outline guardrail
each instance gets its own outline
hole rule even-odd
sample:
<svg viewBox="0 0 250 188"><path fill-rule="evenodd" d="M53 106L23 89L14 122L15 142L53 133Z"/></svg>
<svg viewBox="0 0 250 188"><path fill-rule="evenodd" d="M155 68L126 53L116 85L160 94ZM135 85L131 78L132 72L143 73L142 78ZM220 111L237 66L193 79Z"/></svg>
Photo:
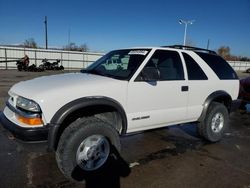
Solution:
<svg viewBox="0 0 250 188"><path fill-rule="evenodd" d="M67 51L61 50L57 50L35 49L28 48L14 47L10 47L0 46L0 69L16 69L16 60L21 59L26 53L29 57L30 63L30 65L34 64L38 67L41 63L42 65L42 60L46 58L47 59L51 62L55 61L59 59L61 64L66 68L64 69L80 69L85 68L92 63L104 55L102 54L104 53L86 52Z"/></svg>

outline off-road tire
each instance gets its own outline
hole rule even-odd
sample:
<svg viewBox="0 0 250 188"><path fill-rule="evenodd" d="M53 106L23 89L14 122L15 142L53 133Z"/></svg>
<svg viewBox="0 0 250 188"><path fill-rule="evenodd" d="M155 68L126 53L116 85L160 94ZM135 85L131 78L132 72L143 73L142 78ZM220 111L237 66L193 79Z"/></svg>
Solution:
<svg viewBox="0 0 250 188"><path fill-rule="evenodd" d="M118 132L109 124L97 118L93 117L86 118L81 118L77 120L72 123L65 129L60 138L56 152L56 160L59 168L64 175L71 180L76 181L72 175L75 168L80 168L77 164L76 157L77 150L81 142L85 139L92 135L101 135L105 137L109 141L110 147L113 146L115 147L117 151L120 151L120 140ZM111 149L109 154L110 156L112 151Z"/></svg>
<svg viewBox="0 0 250 188"><path fill-rule="evenodd" d="M223 104L216 102L212 102L209 107L205 118L204 119L204 120L198 123L198 128L199 134L207 140L211 142L217 142L221 140L223 136L223 134L228 125L228 121L229 117L227 108ZM218 131L215 127L214 129L212 128L214 124L213 125L213 120L215 120L218 115L218 119L223 119L223 124L221 128L218 128Z"/></svg>

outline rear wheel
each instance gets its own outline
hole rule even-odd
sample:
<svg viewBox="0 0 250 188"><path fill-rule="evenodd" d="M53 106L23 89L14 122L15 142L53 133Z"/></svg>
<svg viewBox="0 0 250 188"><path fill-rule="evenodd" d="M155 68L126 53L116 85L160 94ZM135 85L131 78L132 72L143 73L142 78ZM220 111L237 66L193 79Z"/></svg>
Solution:
<svg viewBox="0 0 250 188"><path fill-rule="evenodd" d="M64 70L64 67L61 65L59 68L59 70Z"/></svg>
<svg viewBox="0 0 250 188"><path fill-rule="evenodd" d="M22 71L23 67L22 69L22 65L18 64L17 67L18 71Z"/></svg>
<svg viewBox="0 0 250 188"><path fill-rule="evenodd" d="M227 108L223 104L215 102L212 102L207 112L205 119L198 124L198 127L200 135L204 137L207 140L211 142L216 142L220 140L223 136L224 131L228 125L228 112Z"/></svg>
<svg viewBox="0 0 250 188"><path fill-rule="evenodd" d="M82 118L77 120L71 124L64 131L59 141L58 147L56 153L56 157L57 163L59 168L65 176L72 180L75 180L72 174L76 168L80 168L82 171L90 173L98 170L104 166L107 160L111 153L111 147L115 147L119 152L120 148L120 144L119 135L117 131L113 127L107 123L97 118L91 117L89 118Z"/></svg>

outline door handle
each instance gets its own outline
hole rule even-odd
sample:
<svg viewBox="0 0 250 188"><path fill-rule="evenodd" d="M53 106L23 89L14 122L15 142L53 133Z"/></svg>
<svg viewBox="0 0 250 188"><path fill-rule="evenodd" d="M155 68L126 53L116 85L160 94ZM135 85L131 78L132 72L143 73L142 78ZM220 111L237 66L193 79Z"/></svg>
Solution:
<svg viewBox="0 0 250 188"><path fill-rule="evenodd" d="M182 86L181 89L182 92L188 91L189 89L189 87L187 86Z"/></svg>

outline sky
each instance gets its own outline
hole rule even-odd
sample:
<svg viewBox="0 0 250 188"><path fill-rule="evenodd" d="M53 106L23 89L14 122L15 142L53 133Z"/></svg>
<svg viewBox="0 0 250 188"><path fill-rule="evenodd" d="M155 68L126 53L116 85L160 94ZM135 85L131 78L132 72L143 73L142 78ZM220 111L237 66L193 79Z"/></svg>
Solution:
<svg viewBox="0 0 250 188"><path fill-rule="evenodd" d="M209 49L216 50L222 46L229 46L233 55L250 57L250 0L175 0L72 0L62 0L58 1L48 0L0 0L0 45L13 45L22 43L29 38L33 38L37 42L38 46L45 47L45 32L44 19L47 15L48 23L48 43L49 47L62 47L68 44L69 41L79 45L86 43L91 51L107 52L113 49L142 46L158 46L179 44L183 44L184 26L179 24L179 19L188 20L195 20L195 22L187 27L187 41L197 47L206 48L209 39Z"/></svg>

